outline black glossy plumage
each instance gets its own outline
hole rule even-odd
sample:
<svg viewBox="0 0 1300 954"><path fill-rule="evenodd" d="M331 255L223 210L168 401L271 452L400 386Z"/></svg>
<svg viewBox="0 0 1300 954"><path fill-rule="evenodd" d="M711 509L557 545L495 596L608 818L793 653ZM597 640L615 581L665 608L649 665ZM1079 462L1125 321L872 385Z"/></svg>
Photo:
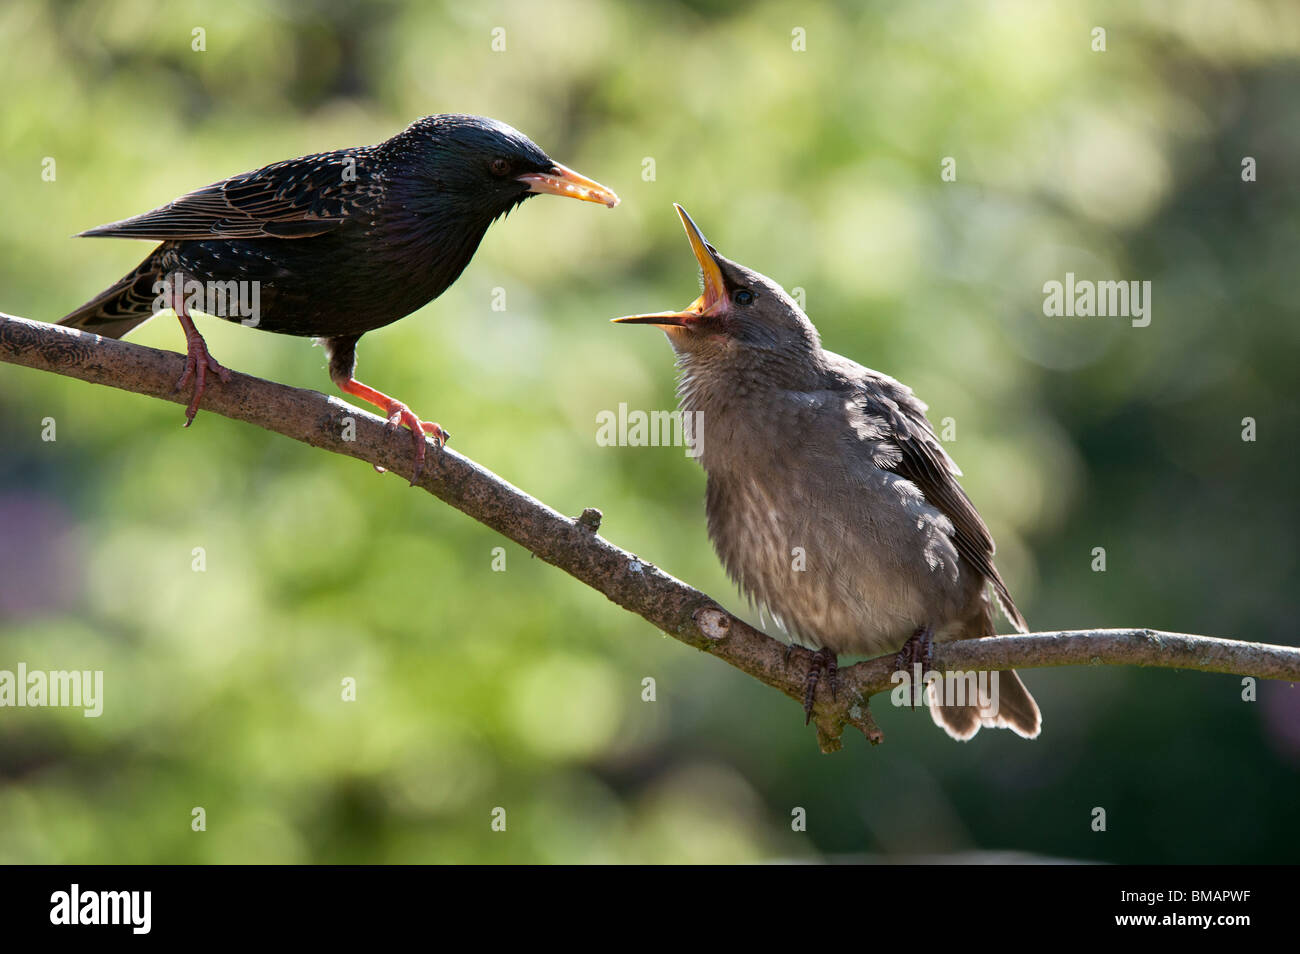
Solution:
<svg viewBox="0 0 1300 954"><path fill-rule="evenodd" d="M474 116L442 115L420 119L386 142L283 161L208 186L143 215L88 230L82 235L149 239L162 243L128 276L59 322L116 338L150 317L156 309L156 283L177 269L198 282L258 281L261 306L255 327L273 332L308 337L358 336L402 318L444 292L468 264L490 223L533 194L517 175L551 170L557 165L525 135L492 120ZM510 164L506 174L493 173L492 162L503 157Z"/></svg>
<svg viewBox="0 0 1300 954"><path fill-rule="evenodd" d="M329 356L329 375L342 390L380 408L392 424L409 426L415 443L414 481L422 471L427 433L440 445L449 436L436 424L420 420L405 404L354 379L356 346L361 335L404 317L440 295L464 271L491 222L539 191L616 206L615 193L555 162L522 133L494 120L464 114L421 118L384 143L287 160L210 185L145 214L88 230L81 235L145 239L162 242L135 270L59 322L116 339L165 308L175 310L187 340L186 366L176 388L194 383L185 426L194 421L210 372L227 381L230 373L213 359L189 312L196 310L267 331L319 339Z"/></svg>

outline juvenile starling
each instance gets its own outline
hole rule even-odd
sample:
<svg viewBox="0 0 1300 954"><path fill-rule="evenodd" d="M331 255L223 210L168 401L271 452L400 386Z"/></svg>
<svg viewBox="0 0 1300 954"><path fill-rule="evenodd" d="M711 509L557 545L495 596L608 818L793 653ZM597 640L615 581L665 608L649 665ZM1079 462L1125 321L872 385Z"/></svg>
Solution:
<svg viewBox="0 0 1300 954"><path fill-rule="evenodd" d="M816 652L805 691L805 708L810 714L819 678L825 670L833 694L838 653L873 655L898 649L898 667L910 673L914 662L928 670L930 641L993 636L995 604L1020 633L1028 629L992 561L995 546L987 528L955 478L961 473L939 442L926 417L926 407L899 381L823 349L815 326L777 283L718 254L679 205L678 211L703 275L703 294L685 310L613 319L662 327L678 357L680 410L702 424L695 446L707 475L708 532L724 566L745 595L772 615L796 643ZM933 720L956 739L969 739L983 726L1008 727L1025 738L1037 737L1042 723L1038 707L1014 671L999 674L997 693L958 706L930 684L927 695Z"/></svg>
<svg viewBox="0 0 1300 954"><path fill-rule="evenodd" d="M59 323L118 339L160 310L173 307L187 337L187 363L176 389L195 381L185 425L192 423L210 372L227 381L230 373L211 357L188 312L209 306L220 317L276 333L320 339L328 356L330 377L343 390L381 408L392 426L406 425L414 434L417 477L424 459L427 432L440 444L448 437L437 424L420 420L405 404L355 380L356 346L361 335L404 317L440 295L465 269L490 224L534 194L547 193L615 206L619 200L611 190L557 163L521 132L492 119L464 114L423 117L382 143L289 159L212 184L142 215L88 230L80 235L135 238L161 242L136 269Z"/></svg>

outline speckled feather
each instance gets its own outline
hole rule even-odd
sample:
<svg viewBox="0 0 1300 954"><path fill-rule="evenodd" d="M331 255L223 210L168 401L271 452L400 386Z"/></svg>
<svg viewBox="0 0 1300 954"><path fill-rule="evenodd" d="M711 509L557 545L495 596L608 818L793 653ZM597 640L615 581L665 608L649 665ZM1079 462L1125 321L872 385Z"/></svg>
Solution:
<svg viewBox="0 0 1300 954"><path fill-rule="evenodd" d="M163 242L131 273L60 322L117 338L150 317L156 308L156 283L177 269L198 282L258 281L261 308L256 328L303 337L355 337L398 320L440 295L468 264L491 222L531 195L519 182L493 180L482 172L491 156L508 156L513 173L548 170L554 164L539 147L510 127L477 116L426 116L383 143L316 154L280 162L207 186L142 215L88 230L82 235L146 239Z"/></svg>

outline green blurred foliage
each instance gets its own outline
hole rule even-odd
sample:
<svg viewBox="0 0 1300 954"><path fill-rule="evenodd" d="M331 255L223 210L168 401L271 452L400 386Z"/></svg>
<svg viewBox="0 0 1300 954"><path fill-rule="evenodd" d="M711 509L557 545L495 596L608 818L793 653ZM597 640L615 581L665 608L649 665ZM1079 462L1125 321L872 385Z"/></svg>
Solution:
<svg viewBox="0 0 1300 954"><path fill-rule="evenodd" d="M702 471L677 448L601 448L594 439L600 410L674 406L670 350L656 332L607 325L611 315L685 305L695 294L694 266L669 203L680 200L724 253L803 290L828 347L903 379L958 429L950 448L998 541L1001 567L1035 629L1138 625L1295 644L1295 362L1300 335L1289 278L1299 257L1295 170L1300 136L1300 9L1288 2L729 5L721 3L291 3L8 0L0 9L0 308L52 321L109 285L145 254L144 244L69 239L79 230L146 210L205 183L288 156L384 139L420 114L481 112L520 127L557 158L621 192L618 210L539 198L494 227L460 282L419 314L362 341L362 376L447 426L459 450L564 512L601 507L606 536L742 610L704 536ZM954 745L919 712L875 706L888 743L824 757L790 701L669 639L466 517L368 468L205 413L185 432L178 406L0 365L0 668L104 669L105 712L0 709L0 862L700 862L1013 850L1059 858L1178 862L1295 860L1300 839L1293 806L1300 773L1300 701L1296 688L1264 683L1248 705L1236 677L1113 668L1029 672L1046 724L1033 745L994 731ZM235 369L329 392L322 353L305 342L204 320L213 354ZM1152 281L1153 323L1044 317L1042 284L1065 275ZM174 321L155 320L132 340L174 350L183 344ZM1109 832L1089 830L1093 806L1107 808ZM1258 182L1241 182L1241 157L1257 159ZM942 157L957 159L957 182L940 181ZM808 810L808 832L791 832L793 807ZM190 831L192 807L206 808L208 831ZM1092 27L1107 28L1107 52L1091 50ZM1241 441L1242 418L1258 420L1258 441ZM1107 573L1089 569L1096 546L1107 548ZM340 701L343 678L357 679L357 702ZM640 701L644 677L657 679L657 702ZM489 827L495 806L508 810L505 834ZM57 420L57 442L40 440L44 417ZM505 27L506 52L491 51L492 28ZM490 309L494 287L507 289L507 310ZM206 549L206 572L191 571L193 548Z"/></svg>

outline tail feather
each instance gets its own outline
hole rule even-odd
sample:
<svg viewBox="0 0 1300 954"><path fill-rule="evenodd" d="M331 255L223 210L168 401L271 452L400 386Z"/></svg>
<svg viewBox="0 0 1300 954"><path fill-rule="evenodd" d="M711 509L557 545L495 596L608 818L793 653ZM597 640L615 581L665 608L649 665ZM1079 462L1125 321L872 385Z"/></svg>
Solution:
<svg viewBox="0 0 1300 954"><path fill-rule="evenodd" d="M155 255L151 254L135 269L113 285L79 308L60 319L59 324L88 331L110 338L120 338L153 316L158 292L154 286L164 277Z"/></svg>
<svg viewBox="0 0 1300 954"><path fill-rule="evenodd" d="M957 705L940 705L937 688L933 684L927 687L927 701L934 722L956 740L965 741L973 737L981 727L1008 728L1023 738L1035 739L1041 731L1041 713L1035 701L1016 672L1011 670L998 672L998 689L996 701L979 699L975 704Z"/></svg>
<svg viewBox="0 0 1300 954"><path fill-rule="evenodd" d="M934 685L927 686L927 702L934 722L953 738L962 741L970 740L982 727L1008 728L1025 739L1037 738L1041 730L1041 713L1034 699L1015 670L998 671L998 690L996 704L991 698L985 705L983 698L964 705L939 705L938 688ZM967 624L960 634L961 638L994 638L993 604L985 601L980 610ZM994 586L994 595L997 605L1007 616L1019 632L1027 632L1027 625L1007 594L1003 600L1004 586Z"/></svg>

